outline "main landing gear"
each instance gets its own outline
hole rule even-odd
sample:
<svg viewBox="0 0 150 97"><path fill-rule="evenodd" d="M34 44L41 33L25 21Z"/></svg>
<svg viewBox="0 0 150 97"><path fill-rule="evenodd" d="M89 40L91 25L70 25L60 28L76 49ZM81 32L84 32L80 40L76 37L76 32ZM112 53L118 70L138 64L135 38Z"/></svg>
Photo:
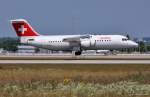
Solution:
<svg viewBox="0 0 150 97"><path fill-rule="evenodd" d="M72 55L74 56L78 56L82 54L82 51L72 51Z"/></svg>
<svg viewBox="0 0 150 97"><path fill-rule="evenodd" d="M82 52L80 51L76 51L75 53L76 57L77 55L81 55Z"/></svg>
<svg viewBox="0 0 150 97"><path fill-rule="evenodd" d="M73 47L72 53L74 56L78 56L81 55L82 51L80 46L76 46L78 47Z"/></svg>

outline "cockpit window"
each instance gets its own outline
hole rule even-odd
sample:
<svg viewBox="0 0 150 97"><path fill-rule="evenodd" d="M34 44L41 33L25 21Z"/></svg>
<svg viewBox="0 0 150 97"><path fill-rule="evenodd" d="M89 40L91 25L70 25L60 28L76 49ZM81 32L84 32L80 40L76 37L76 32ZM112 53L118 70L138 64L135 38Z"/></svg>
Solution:
<svg viewBox="0 0 150 97"><path fill-rule="evenodd" d="M129 39L125 38L122 38L122 41L127 41Z"/></svg>

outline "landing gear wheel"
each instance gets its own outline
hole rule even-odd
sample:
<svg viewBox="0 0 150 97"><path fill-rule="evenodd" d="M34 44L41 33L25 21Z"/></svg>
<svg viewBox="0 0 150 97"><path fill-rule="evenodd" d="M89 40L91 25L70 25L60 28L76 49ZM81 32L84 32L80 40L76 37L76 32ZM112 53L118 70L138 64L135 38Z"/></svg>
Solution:
<svg viewBox="0 0 150 97"><path fill-rule="evenodd" d="M75 51L75 55L81 55L82 52L81 51L77 51L76 53Z"/></svg>

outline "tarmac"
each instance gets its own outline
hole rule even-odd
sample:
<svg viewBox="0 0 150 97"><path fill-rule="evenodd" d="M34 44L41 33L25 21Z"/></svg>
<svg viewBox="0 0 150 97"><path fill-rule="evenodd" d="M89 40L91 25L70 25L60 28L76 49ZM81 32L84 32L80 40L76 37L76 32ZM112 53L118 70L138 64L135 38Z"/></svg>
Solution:
<svg viewBox="0 0 150 97"><path fill-rule="evenodd" d="M0 66L2 63L2 65L6 64L11 65L20 64L18 65L25 64L50 64L48 65L54 64L58 65L65 64L96 64L105 64L103 65L112 64L142 64L150 64L150 55L143 55L140 54L136 55L112 55L108 56L92 55L83 55L79 56L65 55L16 55L0 55Z"/></svg>
<svg viewBox="0 0 150 97"><path fill-rule="evenodd" d="M58 65L65 64L76 64L74 65L78 64L82 64L80 65L84 64L86 65L87 64L94 64L92 65L97 64L97 65L100 64L105 64L103 65L112 64L126 64L124 65L128 64L132 64L130 65L135 64L142 64L140 65L145 64L150 64L150 60L0 60L0 64L4 65L5 64L12 65L16 65L21 64L19 65L32 64L38 64L36 65L40 64L44 64L42 65L47 64L49 65L54 64Z"/></svg>
<svg viewBox="0 0 150 97"><path fill-rule="evenodd" d="M86 55L74 56L70 54L44 54L46 55L41 54L23 55L10 54L8 55L0 55L0 60L139 60L137 59L142 60L150 60L150 54L125 54L109 55L98 55L100 54L92 55Z"/></svg>

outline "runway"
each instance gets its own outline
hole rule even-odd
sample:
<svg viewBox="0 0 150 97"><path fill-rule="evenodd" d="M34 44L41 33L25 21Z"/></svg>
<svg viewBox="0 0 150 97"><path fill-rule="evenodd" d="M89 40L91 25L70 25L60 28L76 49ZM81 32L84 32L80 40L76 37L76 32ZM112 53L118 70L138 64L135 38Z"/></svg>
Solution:
<svg viewBox="0 0 150 97"><path fill-rule="evenodd" d="M128 54L112 55L107 56L101 55L87 55L75 56L63 54L60 55L56 54L53 54L49 55L0 55L0 60L150 60L150 54L147 55L143 54Z"/></svg>
<svg viewBox="0 0 150 97"><path fill-rule="evenodd" d="M109 56L100 56L96 55L80 56L63 55L44 56L39 55L41 56L2 56L4 55L0 56L0 65L5 65L3 64L12 65L14 64L15 66L16 64L20 65L24 64L22 65L28 64L26 65L33 64L47 64L49 65L54 64L58 65L65 64L94 64L92 65L96 64L98 65L99 64L105 64L103 65L112 64L142 64L140 65L145 64L150 64L150 55L125 55Z"/></svg>
<svg viewBox="0 0 150 97"><path fill-rule="evenodd" d="M74 65L78 64L82 64L80 65L85 64L85 65L88 64L94 64L92 65L97 64L97 65L100 64L105 64L103 65L112 64L150 64L150 60L0 60L0 64L5 65L3 64L11 65L15 64L13 65L21 64L19 65L32 64L38 64L36 65L41 64L39 65L44 64L42 65L46 64L49 65L54 64L58 65L63 64L76 64Z"/></svg>

